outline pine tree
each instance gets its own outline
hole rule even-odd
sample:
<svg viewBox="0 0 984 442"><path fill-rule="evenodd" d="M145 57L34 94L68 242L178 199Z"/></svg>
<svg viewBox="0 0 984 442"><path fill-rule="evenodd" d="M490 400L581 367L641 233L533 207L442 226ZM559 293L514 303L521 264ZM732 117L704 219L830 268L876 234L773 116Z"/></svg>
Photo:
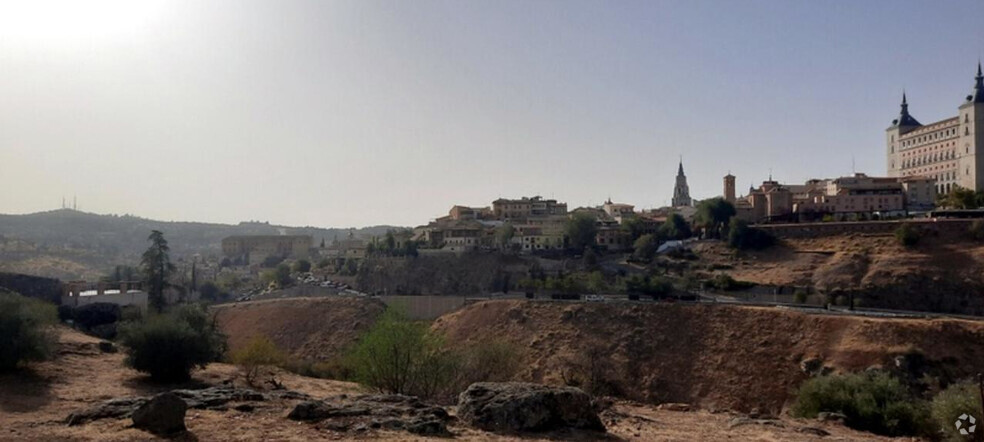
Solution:
<svg viewBox="0 0 984 442"><path fill-rule="evenodd" d="M169 277L175 270L175 266L170 262L169 253L169 247L161 231L153 230L148 239L152 244L143 254L141 263L146 281L148 285L148 295L151 307L158 312L162 312L165 306L164 291L167 286Z"/></svg>

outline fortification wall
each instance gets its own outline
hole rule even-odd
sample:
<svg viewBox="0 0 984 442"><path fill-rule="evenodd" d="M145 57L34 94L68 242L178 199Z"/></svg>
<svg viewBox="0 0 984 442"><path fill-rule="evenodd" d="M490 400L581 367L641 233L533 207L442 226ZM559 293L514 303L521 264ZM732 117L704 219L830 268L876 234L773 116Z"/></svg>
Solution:
<svg viewBox="0 0 984 442"><path fill-rule="evenodd" d="M814 238L828 236L848 234L892 234L903 223L909 223L926 233L933 234L961 234L967 231L972 220L964 219L927 219L923 220L901 220L879 221L847 222L800 223L786 224L761 224L754 227L770 232L778 238Z"/></svg>

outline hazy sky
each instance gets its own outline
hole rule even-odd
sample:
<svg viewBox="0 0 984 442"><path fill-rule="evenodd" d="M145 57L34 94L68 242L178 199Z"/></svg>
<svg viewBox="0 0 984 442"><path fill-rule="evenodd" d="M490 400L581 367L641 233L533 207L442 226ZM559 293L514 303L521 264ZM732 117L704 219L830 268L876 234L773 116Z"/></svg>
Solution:
<svg viewBox="0 0 984 442"><path fill-rule="evenodd" d="M378 224L418 225L446 213L452 204L487 205L495 198L538 194L566 201L573 207L599 204L608 197L644 208L668 204L679 158L682 154L694 198L721 195L721 177L731 170L742 190L772 175L783 183L850 174L853 156L858 171L885 175L884 130L897 114L902 87L907 90L912 114L924 123L951 117L972 85L977 61L984 51L984 1L948 1L543 1L221 1L37 0L19 3L0 0L0 213L24 213L58 208L63 197L78 196L80 209L101 213L128 213L157 219L235 222L254 219L294 225L355 226Z"/></svg>

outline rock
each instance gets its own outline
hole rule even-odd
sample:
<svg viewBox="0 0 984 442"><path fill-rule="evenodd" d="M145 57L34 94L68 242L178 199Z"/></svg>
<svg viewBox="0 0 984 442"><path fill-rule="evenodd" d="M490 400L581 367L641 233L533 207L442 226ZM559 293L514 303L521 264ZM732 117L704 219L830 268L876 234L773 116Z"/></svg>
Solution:
<svg viewBox="0 0 984 442"><path fill-rule="evenodd" d="M689 404L677 403L665 403L658 406L657 405L657 409L661 410L681 412L688 412L692 410L691 406Z"/></svg>
<svg viewBox="0 0 984 442"><path fill-rule="evenodd" d="M288 418L292 420L305 421L325 420L329 415L329 407L323 401L305 401L296 405L288 415Z"/></svg>
<svg viewBox="0 0 984 442"><path fill-rule="evenodd" d="M134 427L145 430L157 435L169 435L186 431L184 420L188 405L178 395L172 392L165 392L154 397L133 411L132 418Z"/></svg>
<svg viewBox="0 0 984 442"><path fill-rule="evenodd" d="M425 404L415 397L399 395L368 395L354 396L340 395L320 401L305 401L297 404L288 415L289 419L300 421L323 421L322 427L330 430L342 432L365 432L378 429L395 430L403 429L414 434L436 436L450 436L446 424L451 418L444 408Z"/></svg>
<svg viewBox="0 0 984 442"><path fill-rule="evenodd" d="M289 391L277 391L265 395L249 389L236 388L223 386L196 390L175 390L171 392L185 403L188 408L205 409L220 411L228 410L228 402L255 402L264 401L271 397L281 399L311 399L305 394ZM148 402L152 398L122 398L112 399L79 412L71 413L65 421L70 425L78 425L103 418L116 418L121 419L131 417L136 409ZM238 410L243 411L253 406L249 404L241 404L233 407Z"/></svg>
<svg viewBox="0 0 984 442"><path fill-rule="evenodd" d="M450 433L443 421L435 419L421 419L410 422L410 424L406 426L406 430L411 433L426 436L450 436Z"/></svg>
<svg viewBox="0 0 984 442"><path fill-rule="evenodd" d="M831 435L829 432L823 429L815 427L801 427L796 430L797 432L823 437Z"/></svg>
<svg viewBox="0 0 984 442"><path fill-rule="evenodd" d="M817 416L817 420L823 422L838 422L843 423L846 419L846 415L841 413L833 412L819 412Z"/></svg>
<svg viewBox="0 0 984 442"><path fill-rule="evenodd" d="M74 426L84 424L91 421L107 418L116 418L120 419L130 417L135 409L143 404L148 400L145 398L117 398L102 403L79 412L71 413L65 421L70 426Z"/></svg>
<svg viewBox="0 0 984 442"><path fill-rule="evenodd" d="M746 425L765 425L778 427L783 428L784 426L781 421L774 419L756 419L748 417L739 417L732 419L729 423L728 428L731 429L741 426Z"/></svg>
<svg viewBox="0 0 984 442"><path fill-rule="evenodd" d="M98 346L99 350L104 353L116 353L117 349L115 345L111 342L107 341L99 341Z"/></svg>
<svg viewBox="0 0 984 442"><path fill-rule="evenodd" d="M487 382L473 384L458 396L458 417L470 425L487 431L502 432L548 431L566 428L586 429L605 432L606 430L596 411L592 407L591 397L579 389L571 387L552 387L530 383L510 382L498 383Z"/></svg>

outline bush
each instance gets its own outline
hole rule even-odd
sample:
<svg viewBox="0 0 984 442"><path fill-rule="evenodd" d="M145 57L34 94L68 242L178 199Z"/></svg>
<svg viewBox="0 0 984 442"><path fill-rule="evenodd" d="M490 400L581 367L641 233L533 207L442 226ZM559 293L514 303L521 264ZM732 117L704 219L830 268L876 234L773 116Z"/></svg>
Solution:
<svg viewBox="0 0 984 442"><path fill-rule="evenodd" d="M203 307L195 305L186 305L175 308L172 312L152 316L143 321L127 324L122 327L122 343L127 349L126 364L136 370L150 374L151 378L158 381L182 381L190 378L190 371L196 367L204 368L208 363L221 360L226 348L226 339L218 330L213 318L209 316Z"/></svg>
<svg viewBox="0 0 984 442"><path fill-rule="evenodd" d="M967 440L966 436L960 435L954 424L960 415L965 414L974 416L978 420L982 419L981 412L981 401L979 388L976 382L962 382L951 386L939 393L932 399L931 412L937 427L943 428L945 434L949 440Z"/></svg>
<svg viewBox="0 0 984 442"><path fill-rule="evenodd" d="M282 365L286 359L285 356L267 336L258 335L249 340L245 346L237 350L232 352L230 359L232 363L238 366L243 370L245 377L247 383L252 386L255 379L262 369Z"/></svg>
<svg viewBox="0 0 984 442"><path fill-rule="evenodd" d="M984 220L978 219L972 222L968 229L968 232L971 238L975 240L980 241L984 240Z"/></svg>
<svg viewBox="0 0 984 442"><path fill-rule="evenodd" d="M879 371L854 374L824 376L808 380L800 387L792 411L794 416L813 418L820 412L836 412L846 415L845 424L852 428L889 436L907 436L928 435L932 433L929 408L926 402L913 396L899 380L885 373Z"/></svg>
<svg viewBox="0 0 984 442"><path fill-rule="evenodd" d="M803 304L807 302L807 300L808 296L806 292L800 289L797 289L794 293L794 302L798 304Z"/></svg>
<svg viewBox="0 0 984 442"><path fill-rule="evenodd" d="M752 249L763 249L771 246L775 243L775 239L769 232L749 226L746 222L737 218L732 218L729 224L728 242L731 247L739 250Z"/></svg>
<svg viewBox="0 0 984 442"><path fill-rule="evenodd" d="M921 237L920 231L909 223L902 223L899 228L896 229L895 233L895 237L900 244L905 247L913 247L918 243Z"/></svg>
<svg viewBox="0 0 984 442"><path fill-rule="evenodd" d="M663 296L670 294L673 290L672 284L666 279L655 276L648 276L633 275L624 281L625 290L628 294L635 295Z"/></svg>
<svg viewBox="0 0 984 442"><path fill-rule="evenodd" d="M747 281L739 281L727 274L722 274L717 275L707 283L710 287L725 291L731 291L742 290L756 286L755 284Z"/></svg>
<svg viewBox="0 0 984 442"><path fill-rule="evenodd" d="M408 320L403 313L391 308L383 313L373 326L359 341L349 356L349 362L356 380L366 386L383 393L412 395L428 398L433 396L438 385L452 382L453 372L441 339L430 331L426 324Z"/></svg>
<svg viewBox="0 0 984 442"><path fill-rule="evenodd" d="M13 370L23 362L45 360L50 356L55 346L55 338L51 326L57 323L58 313L56 307L45 302L0 290L0 372Z"/></svg>

